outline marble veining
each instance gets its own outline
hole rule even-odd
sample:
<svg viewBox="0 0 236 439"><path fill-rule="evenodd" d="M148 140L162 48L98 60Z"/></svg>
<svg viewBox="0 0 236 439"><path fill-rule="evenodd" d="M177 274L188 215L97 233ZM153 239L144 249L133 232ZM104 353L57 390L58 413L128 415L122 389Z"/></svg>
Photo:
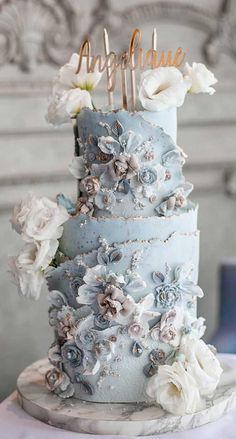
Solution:
<svg viewBox="0 0 236 439"><path fill-rule="evenodd" d="M224 370L220 383L215 393L213 398L207 401L207 407L203 410L195 414L180 416L174 416L167 413L159 407L145 403L133 404L102 404L86 402L73 398L63 400L46 389L44 382L44 375L49 365L48 360L43 359L26 368L21 374L18 379L17 385L19 402L25 411L34 417L50 425L67 430L77 432L108 435L109 434L117 435L138 436L158 434L170 431L180 431L195 428L205 424L216 420L227 412L236 402L236 377L235 370L226 365L221 360L221 364Z"/></svg>

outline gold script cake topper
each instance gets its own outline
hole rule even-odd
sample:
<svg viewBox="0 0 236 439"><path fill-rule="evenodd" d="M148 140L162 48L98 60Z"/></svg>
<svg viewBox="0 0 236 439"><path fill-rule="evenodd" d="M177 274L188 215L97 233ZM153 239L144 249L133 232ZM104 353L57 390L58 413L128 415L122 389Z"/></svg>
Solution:
<svg viewBox="0 0 236 439"><path fill-rule="evenodd" d="M104 44L105 56L100 54L96 55L91 55L91 44L89 39L85 39L81 45L79 51L79 60L76 74L80 72L81 66L84 58L86 58L86 65L88 74L97 70L103 73L106 69L107 75L107 81L108 101L110 105L113 105L113 93L116 83L117 73L119 69L121 73L121 84L123 108L127 109L127 84L126 71L130 70L131 94L131 99L132 109L135 110L136 94L135 71L150 68L154 69L158 67L164 67L173 66L179 68L184 62L186 54L180 46L174 53L170 50L166 51L157 51L157 38L156 29L154 29L152 36L152 47L146 51L141 47L141 32L139 28L133 30L130 40L128 50L117 54L113 51L110 51L109 44L108 34L106 29L104 29Z"/></svg>

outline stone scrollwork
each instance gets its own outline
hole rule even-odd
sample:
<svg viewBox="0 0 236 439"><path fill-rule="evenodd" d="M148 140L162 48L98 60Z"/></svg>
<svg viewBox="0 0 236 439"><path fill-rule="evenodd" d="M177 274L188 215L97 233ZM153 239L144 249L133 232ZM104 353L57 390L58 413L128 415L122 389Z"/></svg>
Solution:
<svg viewBox="0 0 236 439"><path fill-rule="evenodd" d="M210 65L217 63L221 52L225 52L234 57L236 56L236 49L233 36L235 32L235 18L232 12L233 4L232 0L221 0L220 7L211 10L194 2L179 2L172 0L144 2L140 4L124 6L117 9L111 0L97 0L90 12L90 19L81 36L81 28L79 24L81 19L80 10L82 2L73 0L0 0L0 65L11 63L17 64L22 71L32 71L41 63L60 65L68 59L72 50L78 48L78 43L84 35L89 35L95 42L95 46L103 27L112 28L113 40L117 42L119 46L123 46L124 42L132 27L139 25L164 21L173 22L194 27L206 33L206 39L202 49L203 55ZM121 22L124 32L120 35Z"/></svg>
<svg viewBox="0 0 236 439"><path fill-rule="evenodd" d="M97 0L98 6L92 14L92 22L90 28L96 35L101 32L101 28L105 25L108 29L112 27L113 39L123 45L127 39L132 28L150 23L166 22L189 26L201 30L206 34L206 38L201 50L204 57L208 64L215 64L219 61L220 53L224 52L236 58L236 47L235 42L236 22L233 10L235 6L233 0L220 0L220 5L211 9L199 2L168 0L164 0L145 2L124 7L118 11L112 6L112 2L108 0ZM99 8L100 24L97 20L97 12ZM121 36L120 31L121 22L123 31Z"/></svg>
<svg viewBox="0 0 236 439"><path fill-rule="evenodd" d="M60 65L66 60L71 52L71 47L73 47L73 43L78 36L78 7L76 8L72 1L40 0L0 0L0 65L11 63L17 64L22 71L31 71L35 69L38 64L46 62ZM77 26L74 25L77 20Z"/></svg>

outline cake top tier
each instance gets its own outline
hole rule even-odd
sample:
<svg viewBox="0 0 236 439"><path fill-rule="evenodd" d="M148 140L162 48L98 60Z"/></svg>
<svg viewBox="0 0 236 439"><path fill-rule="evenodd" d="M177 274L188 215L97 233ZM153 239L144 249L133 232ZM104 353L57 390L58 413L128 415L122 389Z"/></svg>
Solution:
<svg viewBox="0 0 236 439"><path fill-rule="evenodd" d="M79 53L74 53L69 60L60 70L53 87L52 97L48 111L48 122L59 124L73 120L76 144L75 157L70 167L72 174L77 178L79 190L77 207L76 211L98 217L105 216L123 217L127 218L141 216L146 217L155 215L166 216L177 214L187 206L186 198L192 189L192 184L186 183L181 170L186 156L176 144L176 108L183 104L187 94L207 93L212 94L216 91L212 87L217 81L213 74L202 63L184 64L185 54L180 47L175 53L156 50L156 32L153 33L152 46L146 53L141 46L141 33L138 28L133 31L127 50L121 54L109 50L108 34L104 28L104 41L105 55L92 55L90 43L88 39L82 43ZM108 97L108 110L104 101L100 107L93 92L102 78L106 80L106 89Z"/></svg>
<svg viewBox="0 0 236 439"><path fill-rule="evenodd" d="M147 112L133 113L123 110L106 112L83 109L77 118L78 136L78 156L74 159L72 167L76 177L80 180L81 204L82 211L87 208L92 210L93 216L135 217L139 216L166 215L168 200L172 197L178 197L179 208L183 208L186 203L186 197L192 189L191 184L185 182L182 172L182 167L185 161L185 156L182 150L177 146L173 140L160 126L152 124L144 118ZM166 117L171 120L171 113L167 112ZM178 206L172 205L169 213Z"/></svg>

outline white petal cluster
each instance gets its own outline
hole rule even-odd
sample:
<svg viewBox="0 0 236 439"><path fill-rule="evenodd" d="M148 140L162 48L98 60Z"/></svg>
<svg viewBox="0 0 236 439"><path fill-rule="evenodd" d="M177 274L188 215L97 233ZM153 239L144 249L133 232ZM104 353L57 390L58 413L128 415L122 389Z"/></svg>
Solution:
<svg viewBox="0 0 236 439"><path fill-rule="evenodd" d="M51 99L48 108L48 112L46 118L48 122L54 125L59 125L70 122L71 119L76 117L77 114L85 107L92 108L92 102L90 94L88 91L77 88L66 91L64 91L60 94L56 93Z"/></svg>
<svg viewBox="0 0 236 439"><path fill-rule="evenodd" d="M200 396L197 385L193 377L188 373L180 362L174 362L171 366L167 365L159 366L158 373L149 379L146 391L148 396L153 400L155 400L162 408L168 412L176 415L189 414L196 412L204 407L204 403Z"/></svg>
<svg viewBox="0 0 236 439"><path fill-rule="evenodd" d="M191 336L185 335L182 339L179 351L182 356L183 354L184 362L184 367L191 375L195 380L201 396L208 397L212 396L219 382L222 371L222 369L218 360L210 348L206 344L203 340L199 339L192 338Z"/></svg>
<svg viewBox="0 0 236 439"><path fill-rule="evenodd" d="M146 392L148 396L165 410L175 415L180 415L193 413L205 408L205 399L212 396L219 382L222 371L222 369L218 360L207 345L201 340L185 334L182 338L177 357L172 365L159 365L157 374L150 378L147 385Z"/></svg>
<svg viewBox="0 0 236 439"><path fill-rule="evenodd" d="M70 217L64 207L57 204L44 197L38 199L32 194L28 194L27 197L15 206L11 220L12 226L21 236L26 243L18 256L10 258L10 268L13 279L17 286L19 293L28 297L39 298L40 293L44 278L44 272L51 262L58 248L58 240L61 236L63 232L63 223Z"/></svg>
<svg viewBox="0 0 236 439"><path fill-rule="evenodd" d="M183 104L188 88L187 84L184 80L182 73L176 67L160 67L155 69L146 71L142 73L141 77L139 93L139 98L143 108L149 111L161 111L173 107L178 107Z"/></svg>
<svg viewBox="0 0 236 439"><path fill-rule="evenodd" d="M139 100L143 108L149 111L161 111L169 109L173 107L179 107L183 104L185 97L188 92L193 94L202 93L207 93L211 95L216 91L210 86L217 82L217 80L212 72L206 68L204 64L194 62L191 67L187 62L184 68L183 73L175 67L161 67L143 72L141 76L139 90Z"/></svg>
<svg viewBox="0 0 236 439"><path fill-rule="evenodd" d="M187 63L185 64L184 75L185 80L191 85L187 91L194 94L203 93L207 93L211 95L215 93L215 89L211 85L217 84L217 80L212 72L206 68L205 64L193 62L192 67Z"/></svg>
<svg viewBox="0 0 236 439"><path fill-rule="evenodd" d="M46 117L48 122L57 125L69 122L73 118L80 112L82 108L87 107L92 109L93 107L90 93L97 85L101 78L102 74L96 69L92 72L87 72L87 59L83 57L81 65L80 72L76 74L79 63L79 55L75 52L71 57L68 63L61 67L57 78L55 79L51 97L48 108L48 113Z"/></svg>

